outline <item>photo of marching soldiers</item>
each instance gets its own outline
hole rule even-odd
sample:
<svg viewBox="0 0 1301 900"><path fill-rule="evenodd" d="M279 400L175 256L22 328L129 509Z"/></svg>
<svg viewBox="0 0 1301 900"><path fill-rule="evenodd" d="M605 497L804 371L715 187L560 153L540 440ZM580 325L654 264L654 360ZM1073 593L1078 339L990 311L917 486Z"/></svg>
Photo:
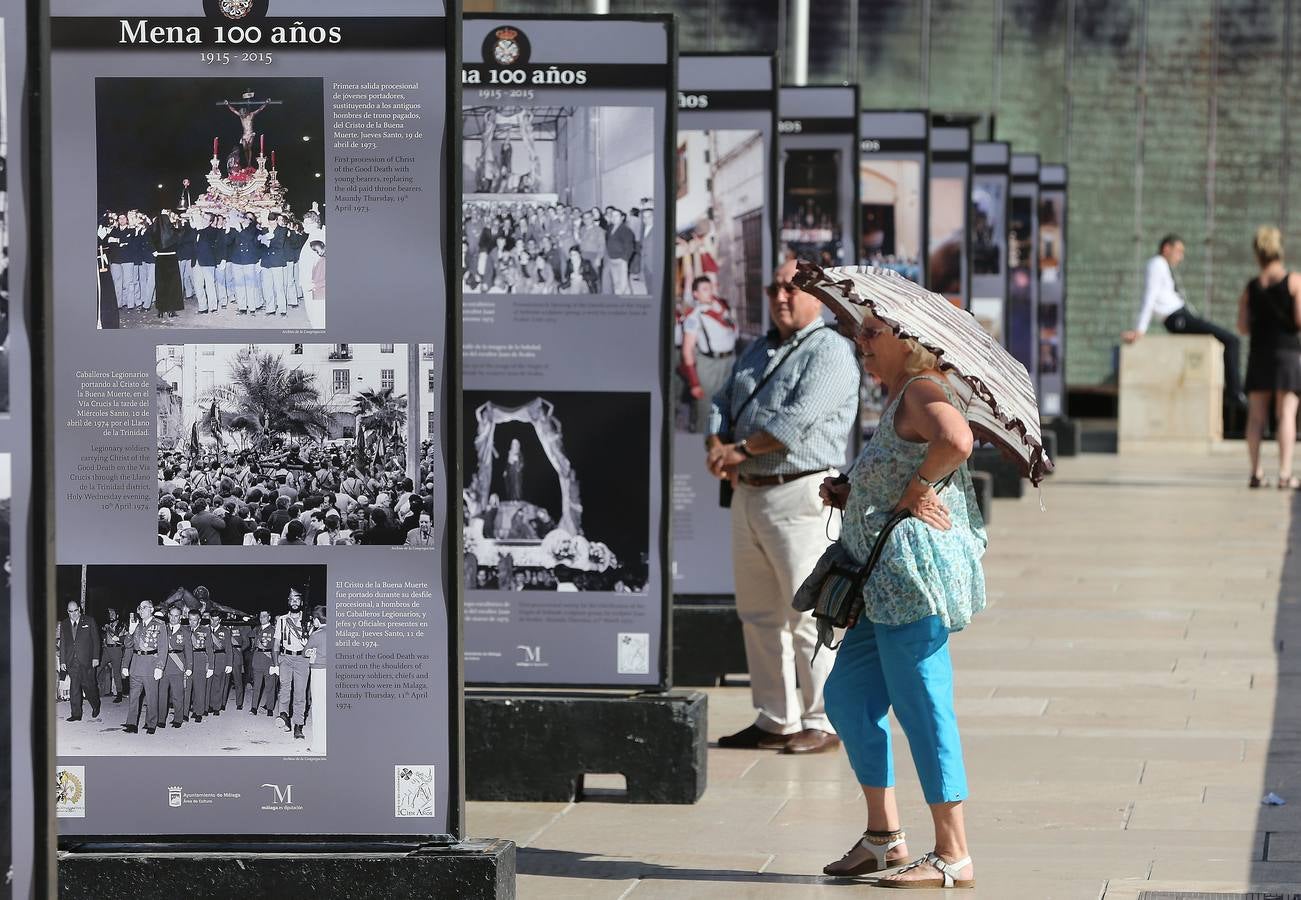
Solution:
<svg viewBox="0 0 1301 900"><path fill-rule="evenodd" d="M434 546L436 449L430 439L439 426L434 398L442 383L431 348L413 344L158 345L157 349L158 544L169 546Z"/></svg>
<svg viewBox="0 0 1301 900"><path fill-rule="evenodd" d="M58 670L57 751L61 756L254 756L325 755L331 652L325 566L198 567L194 566L62 566L57 567L56 588L59 619L54 640Z"/></svg>
<svg viewBox="0 0 1301 900"><path fill-rule="evenodd" d="M676 295L672 389L675 431L703 434L707 429L711 398L727 378L740 344L761 334L764 328L763 207L767 189L766 158L762 133L756 130L679 130L676 167L676 194L675 289Z"/></svg>
<svg viewBox="0 0 1301 900"><path fill-rule="evenodd" d="M645 593L649 569L649 498L650 394L643 393L591 392L548 392L544 397L528 392L464 392L463 454L470 462L465 466L463 552L467 590Z"/></svg>
<svg viewBox="0 0 1301 900"><path fill-rule="evenodd" d="M323 86L320 79L102 78L96 80L98 185L97 258L99 327L277 328L318 329L325 328L325 207ZM160 138L159 122L168 123Z"/></svg>
<svg viewBox="0 0 1301 900"><path fill-rule="evenodd" d="M560 294L649 295L655 291L656 247L662 238L654 219L655 153L650 141L631 139L653 134L653 109L638 107L511 107L473 106L463 109L463 214L462 277L465 292L532 295Z"/></svg>

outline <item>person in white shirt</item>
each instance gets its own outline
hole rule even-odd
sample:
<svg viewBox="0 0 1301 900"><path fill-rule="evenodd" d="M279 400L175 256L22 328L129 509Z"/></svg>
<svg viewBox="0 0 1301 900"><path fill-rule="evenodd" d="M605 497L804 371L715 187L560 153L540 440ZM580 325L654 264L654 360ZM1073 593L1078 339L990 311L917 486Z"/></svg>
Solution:
<svg viewBox="0 0 1301 900"><path fill-rule="evenodd" d="M684 319L680 369L693 401L687 430L697 434L706 431L713 396L722 388L730 376L739 331L727 302L716 296L714 282L709 276L701 275L694 279L692 286L694 306Z"/></svg>
<svg viewBox="0 0 1301 900"><path fill-rule="evenodd" d="M1154 317L1160 320L1168 332L1175 334L1204 334L1213 336L1224 346L1225 390L1226 403L1241 406L1246 406L1246 398L1242 391L1239 361L1240 351L1240 340L1230 331L1195 315L1188 305L1174 271L1184 259L1185 247L1183 240L1177 234L1169 234L1162 238L1157 255L1149 259L1146 265L1143 300L1134 329L1122 333L1122 339L1130 345L1141 339Z"/></svg>

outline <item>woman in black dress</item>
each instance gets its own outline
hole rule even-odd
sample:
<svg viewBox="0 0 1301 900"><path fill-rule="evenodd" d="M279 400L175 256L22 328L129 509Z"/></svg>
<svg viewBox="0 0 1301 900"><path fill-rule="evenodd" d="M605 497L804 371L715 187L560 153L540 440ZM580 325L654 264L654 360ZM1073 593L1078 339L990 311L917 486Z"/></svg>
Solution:
<svg viewBox="0 0 1301 900"><path fill-rule="evenodd" d="M1259 453L1272 398L1275 403L1279 452L1279 489L1301 488L1301 480L1291 472L1301 379L1301 273L1290 273L1284 265L1281 232L1273 226L1260 226L1252 244L1260 267L1260 274L1248 284L1239 301L1238 330L1251 338L1245 388L1250 401L1246 432L1251 472L1249 487L1258 488L1264 483Z"/></svg>
<svg viewBox="0 0 1301 900"><path fill-rule="evenodd" d="M163 210L152 226L152 242L155 249L155 303L158 317L162 318L164 313L174 318L184 305L177 252L180 235L179 221L171 211Z"/></svg>

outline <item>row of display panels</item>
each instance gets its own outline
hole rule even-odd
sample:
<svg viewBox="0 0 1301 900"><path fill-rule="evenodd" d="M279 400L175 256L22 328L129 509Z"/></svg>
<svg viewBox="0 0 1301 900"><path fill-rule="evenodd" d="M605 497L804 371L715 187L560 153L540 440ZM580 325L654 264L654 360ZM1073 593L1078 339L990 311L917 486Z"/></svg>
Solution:
<svg viewBox="0 0 1301 900"><path fill-rule="evenodd" d="M71 0L51 0L40 38L41 74L7 41L6 113L37 95L38 153L19 140L5 218L11 272L27 301L14 307L6 358L18 386L1 436L12 472L12 596L55 598L57 608L11 602L14 657L8 727L25 734L55 709L56 791L23 793L42 760L14 752L8 853L30 861L50 811L65 842L133 834L186 838L462 834L461 683L666 688L671 595L731 592L725 519L701 470L707 410L675 377L682 350L674 336L704 291L729 301L733 348L767 330L764 290L780 257L891 266L981 310L981 278L1011 278L1043 240L1013 229L1016 176L1010 166L1000 195L981 188L978 143L940 144L927 113L862 113L852 88L778 88L772 57L677 57L669 18L466 18L401 0L356 10L295 0L176 8L147 0L121 0L109 14L86 18ZM1006 290L990 326L1020 336ZM15 864L15 894L40 881L40 868ZM334 226L334 287L325 280L326 222ZM22 182L51 186L24 208ZM1033 289L1048 267L1042 250L1030 263ZM44 227L27 248L24 210ZM27 572L50 572L49 591L37 592ZM31 396L48 403L34 431ZM53 249L85 262L54 265Z"/></svg>

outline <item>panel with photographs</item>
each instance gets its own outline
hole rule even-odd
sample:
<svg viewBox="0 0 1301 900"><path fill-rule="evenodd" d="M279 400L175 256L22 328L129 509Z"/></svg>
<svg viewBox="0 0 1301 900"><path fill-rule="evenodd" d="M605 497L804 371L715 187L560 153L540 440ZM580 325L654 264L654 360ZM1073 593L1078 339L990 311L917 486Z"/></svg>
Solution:
<svg viewBox="0 0 1301 900"><path fill-rule="evenodd" d="M320 329L325 327L325 237L324 88L320 78L100 78L96 80L97 190L97 312L99 328L283 328Z"/></svg>
<svg viewBox="0 0 1301 900"><path fill-rule="evenodd" d="M726 380L738 344L761 333L763 325L764 283L763 258L763 210L767 189L767 155L762 131L748 129L679 130L677 143L676 182L675 292L676 296L672 390L676 431L701 434L707 427L711 398ZM688 363L695 375L695 384L687 371Z"/></svg>
<svg viewBox="0 0 1301 900"><path fill-rule="evenodd" d="M649 296L655 291L655 243L661 238L654 219L655 153L651 144L628 139L653 132L654 114L650 107L589 106L468 106L463 109L463 235L461 269L464 291L488 294L547 295L551 294Z"/></svg>
<svg viewBox="0 0 1301 900"><path fill-rule="evenodd" d="M1063 261L1065 257L1063 212L1064 196L1061 192L1043 192L1039 206L1039 270L1041 295L1038 320L1039 330L1039 371L1041 375L1059 375L1062 371L1062 315Z"/></svg>
<svg viewBox="0 0 1301 900"><path fill-rule="evenodd" d="M921 254L924 236L922 232L922 204L921 163L917 161L865 158L860 161L861 243L859 257L860 264L889 268L918 283L922 282Z"/></svg>
<svg viewBox="0 0 1301 900"><path fill-rule="evenodd" d="M160 345L156 348L158 464L158 543L169 546L383 546L434 547L435 460L430 437L437 418L433 392L439 387L431 354L418 344L206 344ZM420 353L418 384L409 384L411 357Z"/></svg>
<svg viewBox="0 0 1301 900"><path fill-rule="evenodd" d="M645 489L650 465L650 395L645 393L465 391L463 411L465 577L467 590L644 593L649 575L649 496ZM609 454L610 435L618 435L619 453Z"/></svg>
<svg viewBox="0 0 1301 900"><path fill-rule="evenodd" d="M957 306L963 306L966 230L966 215L969 204L966 180L962 177L940 176L930 178L928 227L929 233L928 288L944 295Z"/></svg>
<svg viewBox="0 0 1301 900"><path fill-rule="evenodd" d="M1032 369L1033 346L1037 336L1032 334L1035 311L1033 307L1035 295L1034 276L1034 255L1039 253L1034 241L1035 202L1033 197L1025 195L1013 195L1010 201L1008 236L1008 258L1009 286L1007 316L1008 329L1006 346L1028 369Z"/></svg>
<svg viewBox="0 0 1301 900"><path fill-rule="evenodd" d="M92 756L322 756L326 754L327 683L323 677L313 689L312 668L326 663L329 656L326 570L324 566L108 566L58 565L56 572L56 606L60 620L55 636L59 673L56 701L57 752L62 759Z"/></svg>

